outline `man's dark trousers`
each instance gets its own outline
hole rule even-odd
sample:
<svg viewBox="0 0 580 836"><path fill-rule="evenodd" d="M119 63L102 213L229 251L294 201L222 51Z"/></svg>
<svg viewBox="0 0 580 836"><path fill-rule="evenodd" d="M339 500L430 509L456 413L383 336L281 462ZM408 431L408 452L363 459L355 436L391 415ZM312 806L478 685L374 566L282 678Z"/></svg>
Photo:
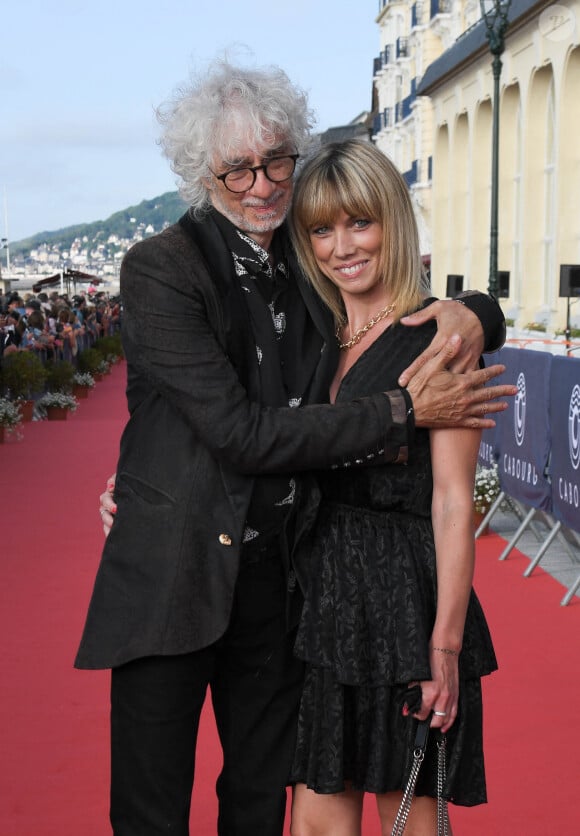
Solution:
<svg viewBox="0 0 580 836"><path fill-rule="evenodd" d="M300 662L293 657L294 633L288 633L286 621L286 583L281 554L270 551L257 557L243 552L230 624L225 635L212 647L180 656L143 658L112 670L112 761L111 820L115 836L188 835L191 794L194 774L196 741L200 714L209 684L225 764L216 784L219 801L218 836L282 836L286 799L285 786L292 757L303 670Z"/></svg>

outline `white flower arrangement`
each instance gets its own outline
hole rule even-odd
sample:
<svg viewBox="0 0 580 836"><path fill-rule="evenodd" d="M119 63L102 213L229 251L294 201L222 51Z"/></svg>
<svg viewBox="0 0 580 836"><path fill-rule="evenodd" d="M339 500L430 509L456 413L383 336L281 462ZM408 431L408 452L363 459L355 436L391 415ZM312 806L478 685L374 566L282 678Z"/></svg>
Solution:
<svg viewBox="0 0 580 836"><path fill-rule="evenodd" d="M111 364L107 360L103 359L104 360L101 360L97 367L97 372L101 374L106 374L109 372Z"/></svg>
<svg viewBox="0 0 580 836"><path fill-rule="evenodd" d="M73 384L80 386L87 387L91 388L95 386L95 381L93 377L90 373L80 373L78 372L74 374L73 380Z"/></svg>
<svg viewBox="0 0 580 836"><path fill-rule="evenodd" d="M478 465L475 478L473 499L474 501L474 511L485 515L499 494L500 490L498 469L495 463L491 467L487 468Z"/></svg>
<svg viewBox="0 0 580 836"><path fill-rule="evenodd" d="M46 412L47 407L60 407L68 410L72 412L76 411L78 404L77 399L70 395L59 392L48 392L37 401L36 405L41 411Z"/></svg>
<svg viewBox="0 0 580 836"><path fill-rule="evenodd" d="M0 426L7 428L8 430L12 430L18 426L22 421L22 417L19 406L13 401L7 398L0 398Z"/></svg>

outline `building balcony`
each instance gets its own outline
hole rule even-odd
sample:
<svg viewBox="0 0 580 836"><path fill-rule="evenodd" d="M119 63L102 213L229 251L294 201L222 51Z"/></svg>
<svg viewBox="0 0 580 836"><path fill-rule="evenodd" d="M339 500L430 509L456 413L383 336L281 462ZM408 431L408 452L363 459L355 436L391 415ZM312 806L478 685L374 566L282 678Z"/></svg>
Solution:
<svg viewBox="0 0 580 836"><path fill-rule="evenodd" d="M431 20L435 17L440 14L447 14L451 12L451 0L430 0L430 18Z"/></svg>
<svg viewBox="0 0 580 836"><path fill-rule="evenodd" d="M409 57L409 45L407 37L399 37L396 42L396 58L405 58Z"/></svg>
<svg viewBox="0 0 580 836"><path fill-rule="evenodd" d="M423 12L423 3L418 0L416 1L411 8L411 29L416 28L422 24Z"/></svg>
<svg viewBox="0 0 580 836"><path fill-rule="evenodd" d="M406 119L411 115L412 105L416 96L410 95L402 100L396 103L395 117L395 122L400 122Z"/></svg>
<svg viewBox="0 0 580 836"><path fill-rule="evenodd" d="M408 186L418 185L427 186L432 184L433 162L432 155L425 160L414 160L410 169L402 173L405 180Z"/></svg>
<svg viewBox="0 0 580 836"><path fill-rule="evenodd" d="M410 169L404 172L403 171L403 176L409 188L416 183L418 178L418 161L414 160Z"/></svg>
<svg viewBox="0 0 580 836"><path fill-rule="evenodd" d="M373 122L373 136L383 130L392 127L394 123L393 116L393 108L388 107L374 117Z"/></svg>
<svg viewBox="0 0 580 836"><path fill-rule="evenodd" d="M395 45L387 45L377 58L374 59L373 64L373 74L375 76L390 64L394 65L395 55Z"/></svg>

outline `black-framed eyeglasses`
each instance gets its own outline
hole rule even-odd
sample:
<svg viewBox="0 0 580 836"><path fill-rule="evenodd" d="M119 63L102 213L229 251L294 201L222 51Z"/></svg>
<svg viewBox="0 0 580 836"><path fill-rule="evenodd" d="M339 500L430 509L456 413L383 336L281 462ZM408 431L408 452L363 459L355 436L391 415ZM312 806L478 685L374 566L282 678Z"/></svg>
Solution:
<svg viewBox="0 0 580 836"><path fill-rule="evenodd" d="M217 179L223 182L228 190L235 193L245 192L254 186L258 171L263 171L267 179L275 183L286 181L293 175L299 154L292 154L269 159L266 163L252 167L235 168L219 175L212 172Z"/></svg>

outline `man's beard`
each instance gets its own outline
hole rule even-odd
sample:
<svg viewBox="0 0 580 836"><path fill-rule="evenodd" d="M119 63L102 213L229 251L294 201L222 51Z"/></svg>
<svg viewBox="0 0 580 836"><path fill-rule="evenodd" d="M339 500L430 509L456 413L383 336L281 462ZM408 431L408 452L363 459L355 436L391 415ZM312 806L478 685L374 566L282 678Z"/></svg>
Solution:
<svg viewBox="0 0 580 836"><path fill-rule="evenodd" d="M267 215L259 219L252 220L248 218L248 213L244 210L251 209L251 205L241 206L237 209L222 201L221 196L217 190L212 192L212 202L215 208L240 230L250 234L259 234L275 230L285 221L292 195L288 193L286 201L282 200L273 208L270 216ZM254 205L259 206L264 205L264 201L256 200Z"/></svg>

